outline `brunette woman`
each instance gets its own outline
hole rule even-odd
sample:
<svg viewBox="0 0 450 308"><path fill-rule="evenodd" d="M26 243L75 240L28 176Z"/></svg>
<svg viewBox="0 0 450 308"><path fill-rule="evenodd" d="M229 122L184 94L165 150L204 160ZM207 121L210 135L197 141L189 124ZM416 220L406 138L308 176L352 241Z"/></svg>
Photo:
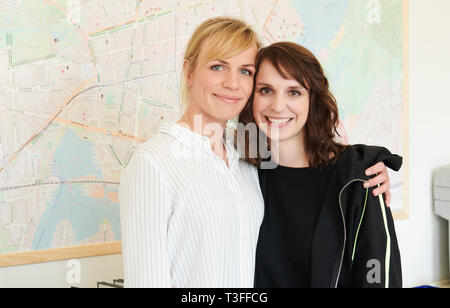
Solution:
<svg viewBox="0 0 450 308"><path fill-rule="evenodd" d="M243 124L256 123L262 133L268 137L272 161L277 168L259 170L260 183L265 203L265 213L259 236L256 261L255 287L401 287L402 281L400 257L392 216L389 208L385 206L382 195L375 197L372 189L362 187L369 179L364 172L368 167L380 161L394 170L400 170L402 158L392 154L385 148L361 145L346 146L338 142L337 127L339 120L337 102L330 92L328 82L320 63L310 51L294 43L280 42L260 50L256 63L257 73L253 100L240 115L240 120ZM256 166L261 166L261 157L247 159Z"/></svg>

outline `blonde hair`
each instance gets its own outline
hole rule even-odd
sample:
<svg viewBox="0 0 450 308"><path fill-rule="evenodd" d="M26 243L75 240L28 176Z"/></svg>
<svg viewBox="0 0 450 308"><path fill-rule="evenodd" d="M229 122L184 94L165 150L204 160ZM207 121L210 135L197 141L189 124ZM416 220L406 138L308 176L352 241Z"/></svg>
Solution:
<svg viewBox="0 0 450 308"><path fill-rule="evenodd" d="M238 19L229 17L216 17L205 21L197 27L187 45L184 58L188 63L187 67L183 71L181 81L181 91L182 107L186 107L188 100L189 90L186 82L188 74L194 70L197 65L202 65L214 59L225 59L230 58L254 46L260 48L261 44L255 31L248 25L244 22Z"/></svg>

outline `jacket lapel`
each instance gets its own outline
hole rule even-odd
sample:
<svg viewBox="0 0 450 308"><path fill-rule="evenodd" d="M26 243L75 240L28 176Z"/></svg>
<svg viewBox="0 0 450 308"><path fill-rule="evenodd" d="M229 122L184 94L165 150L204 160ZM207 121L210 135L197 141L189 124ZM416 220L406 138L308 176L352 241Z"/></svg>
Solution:
<svg viewBox="0 0 450 308"><path fill-rule="evenodd" d="M334 288L335 286L340 264L341 256L344 243L344 227L342 221L342 216L338 200L340 190L338 185L330 185L315 229L313 240L311 258L311 287L316 288ZM339 182L337 169L333 175L332 183Z"/></svg>

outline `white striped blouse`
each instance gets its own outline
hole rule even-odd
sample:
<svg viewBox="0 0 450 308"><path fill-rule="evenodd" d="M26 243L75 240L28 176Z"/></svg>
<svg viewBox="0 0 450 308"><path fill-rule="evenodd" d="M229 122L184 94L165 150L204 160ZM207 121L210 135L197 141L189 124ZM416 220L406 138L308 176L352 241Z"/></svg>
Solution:
<svg viewBox="0 0 450 308"><path fill-rule="evenodd" d="M264 203L259 186L257 170L244 162L239 161L239 155L233 147L231 139L227 139L226 147L229 166L212 151L209 139L177 124L163 123L158 134L138 147L122 175L119 193L121 213L122 243L125 280L125 287L234 288L253 288L254 276L255 254L259 230L263 217Z"/></svg>

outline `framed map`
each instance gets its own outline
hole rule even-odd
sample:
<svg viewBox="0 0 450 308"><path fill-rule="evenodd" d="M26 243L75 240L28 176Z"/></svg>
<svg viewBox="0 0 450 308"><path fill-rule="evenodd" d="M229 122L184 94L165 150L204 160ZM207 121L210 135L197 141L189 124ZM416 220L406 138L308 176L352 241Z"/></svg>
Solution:
<svg viewBox="0 0 450 308"><path fill-rule="evenodd" d="M297 42L312 50L323 64L339 104L344 142L382 145L403 156L407 162L407 54L407 0L219 0L0 0L0 267L122 252L118 193L121 173L129 161L136 146L152 137L157 131L161 121L176 121L180 115L179 79L185 45L196 26L208 18L223 15L241 18L253 26L265 44L285 40ZM408 167L406 163L400 173L392 173L392 208L397 218L408 218L407 184Z"/></svg>

